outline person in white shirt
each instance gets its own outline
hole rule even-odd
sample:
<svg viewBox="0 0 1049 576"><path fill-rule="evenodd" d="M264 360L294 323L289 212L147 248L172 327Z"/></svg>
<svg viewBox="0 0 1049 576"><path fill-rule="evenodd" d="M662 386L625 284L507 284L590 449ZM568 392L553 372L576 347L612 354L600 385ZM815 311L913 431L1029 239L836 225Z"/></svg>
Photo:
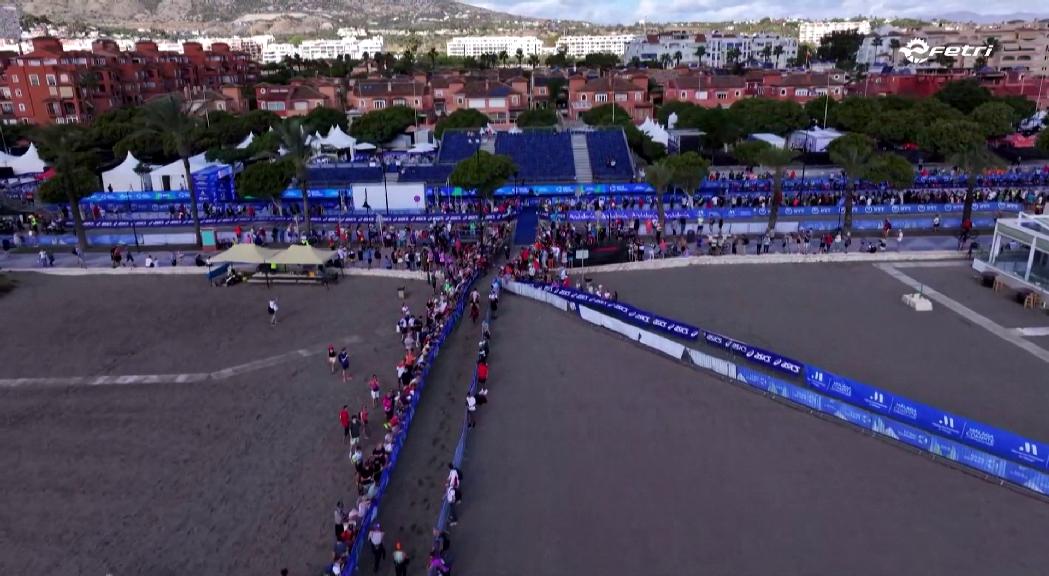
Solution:
<svg viewBox="0 0 1049 576"><path fill-rule="evenodd" d="M467 412L468 428L473 428L475 425L476 397L472 394L468 394L466 400Z"/></svg>
<svg viewBox="0 0 1049 576"><path fill-rule="evenodd" d="M373 570L377 573L379 570L380 564L386 553L383 543L384 534L379 523L375 523L368 534L368 540L373 554L374 562L374 566Z"/></svg>
<svg viewBox="0 0 1049 576"><path fill-rule="evenodd" d="M277 322L277 313L279 308L278 303L276 297L268 302L268 310L270 317L270 326L276 326Z"/></svg>

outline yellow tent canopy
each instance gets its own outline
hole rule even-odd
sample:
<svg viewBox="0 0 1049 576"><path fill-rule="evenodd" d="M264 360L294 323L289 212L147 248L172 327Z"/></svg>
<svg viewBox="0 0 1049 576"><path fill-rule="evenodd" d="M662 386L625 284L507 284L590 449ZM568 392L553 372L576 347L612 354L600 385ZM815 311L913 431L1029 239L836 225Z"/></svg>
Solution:
<svg viewBox="0 0 1049 576"><path fill-rule="evenodd" d="M273 264L286 265L313 265L320 266L326 264L336 253L335 251L323 250L304 245L292 245L287 249L280 252L266 262Z"/></svg>
<svg viewBox="0 0 1049 576"><path fill-rule="evenodd" d="M231 263L236 263L259 264L270 262L278 254L277 250L265 248L252 244L245 243L235 245L229 249L214 256L210 260L212 264Z"/></svg>

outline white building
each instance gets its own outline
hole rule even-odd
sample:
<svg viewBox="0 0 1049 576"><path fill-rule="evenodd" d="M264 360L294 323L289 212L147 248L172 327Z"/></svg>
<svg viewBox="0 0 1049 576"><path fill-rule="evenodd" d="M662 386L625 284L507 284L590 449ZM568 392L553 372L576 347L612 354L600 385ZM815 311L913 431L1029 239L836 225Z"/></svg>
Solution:
<svg viewBox="0 0 1049 576"><path fill-rule="evenodd" d="M819 47L823 38L828 35L834 32L851 31L857 31L864 36L871 32L870 22L866 20L846 20L844 21L804 21L799 24L799 42L817 47Z"/></svg>
<svg viewBox="0 0 1049 576"><path fill-rule="evenodd" d="M262 50L262 63L274 63L282 61L287 57L296 55L306 60L334 59L344 55L356 60L362 59L365 52L372 54L384 50L383 36L359 39L355 38L347 38L320 40L305 40L297 46L287 43L269 43Z"/></svg>
<svg viewBox="0 0 1049 576"><path fill-rule="evenodd" d="M649 61L660 62L664 54L670 59L676 61L676 56L680 54L680 64L696 64L700 63L697 53L698 48L707 46L704 35L681 31L675 31L636 37L626 45L624 52L624 60L629 61L636 57L642 61ZM704 56L703 63L708 61Z"/></svg>
<svg viewBox="0 0 1049 576"><path fill-rule="evenodd" d="M477 57L483 54L497 54L504 51L513 58L519 48L526 57L533 54L539 55L543 53L543 45L541 40L534 36L469 36L467 37L455 37L447 42L446 49L448 56L457 57Z"/></svg>
<svg viewBox="0 0 1049 576"><path fill-rule="evenodd" d="M557 49L566 49L569 56L584 57L589 54L608 53L620 56L624 55L627 44L639 38L635 35L625 34L619 35L581 36L563 36L558 39L556 45Z"/></svg>
<svg viewBox="0 0 1049 576"><path fill-rule="evenodd" d="M767 33L750 35L726 35L715 33L706 37L706 53L703 61L714 67L722 68L738 64L770 64L777 68L786 68L788 60L796 58L798 50L798 41L794 38Z"/></svg>

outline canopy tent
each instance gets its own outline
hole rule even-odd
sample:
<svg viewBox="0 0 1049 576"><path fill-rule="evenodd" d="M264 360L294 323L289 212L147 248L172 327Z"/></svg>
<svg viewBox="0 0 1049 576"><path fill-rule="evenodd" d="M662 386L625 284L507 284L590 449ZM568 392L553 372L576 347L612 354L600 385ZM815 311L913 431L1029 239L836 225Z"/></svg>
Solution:
<svg viewBox="0 0 1049 576"><path fill-rule="evenodd" d="M376 150L376 146L372 144L365 142L354 145L354 150L360 150L367 151Z"/></svg>
<svg viewBox="0 0 1049 576"><path fill-rule="evenodd" d="M291 246L287 249L278 253L271 259L267 263L285 265L311 265L322 266L334 257L337 252L333 251L323 250L300 244L296 244Z"/></svg>
<svg viewBox="0 0 1049 576"><path fill-rule="evenodd" d="M810 130L799 130L790 134L788 138L788 146L793 149L800 150L807 152L825 152L829 144L844 134L834 129L827 129L815 128Z"/></svg>
<svg viewBox="0 0 1049 576"><path fill-rule="evenodd" d="M754 133L747 138L750 140L764 142L776 148L784 148L786 141L784 138L772 133Z"/></svg>
<svg viewBox="0 0 1049 576"><path fill-rule="evenodd" d="M247 148L254 142L255 136L253 132L249 132L249 133L240 143L236 145L235 149L240 149L242 150Z"/></svg>
<svg viewBox="0 0 1049 576"><path fill-rule="evenodd" d="M0 166L11 168L15 176L41 173L46 170L46 165L40 157L35 144L30 144L29 148L21 156L17 156L0 153Z"/></svg>
<svg viewBox="0 0 1049 576"><path fill-rule="evenodd" d="M117 166L109 170L102 173L102 186L103 190L112 191L142 191L146 189L143 179L143 175L138 172L140 165L145 166L128 151L124 160Z"/></svg>
<svg viewBox="0 0 1049 576"><path fill-rule="evenodd" d="M153 190L160 191L188 189L188 179L193 173L208 167L218 165L222 163L208 161L204 152L189 158L190 174L186 174L181 160L177 160L169 164L157 168L151 171L149 176L151 181Z"/></svg>
<svg viewBox="0 0 1049 576"><path fill-rule="evenodd" d="M334 125L324 139L323 144L336 149L352 149L356 143L356 139L344 132L339 125Z"/></svg>
<svg viewBox="0 0 1049 576"><path fill-rule="evenodd" d="M434 152L437 148L432 144L426 143L418 143L408 150L408 153L429 153Z"/></svg>
<svg viewBox="0 0 1049 576"><path fill-rule="evenodd" d="M237 244L229 249L214 256L210 260L211 264L224 263L236 263L259 264L272 262L279 251L258 246L254 244Z"/></svg>
<svg viewBox="0 0 1049 576"><path fill-rule="evenodd" d="M666 129L665 129L649 117L637 128L650 137L653 141L666 146L669 144L669 134Z"/></svg>

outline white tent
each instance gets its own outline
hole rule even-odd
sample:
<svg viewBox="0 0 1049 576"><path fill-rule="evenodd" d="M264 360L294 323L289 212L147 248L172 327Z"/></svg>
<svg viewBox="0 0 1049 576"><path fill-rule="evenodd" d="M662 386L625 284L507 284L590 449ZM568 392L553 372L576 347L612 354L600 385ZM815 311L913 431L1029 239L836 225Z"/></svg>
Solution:
<svg viewBox="0 0 1049 576"><path fill-rule="evenodd" d="M356 139L344 132L339 125L334 125L324 140L324 145L340 150L347 149L353 149L356 143Z"/></svg>
<svg viewBox="0 0 1049 576"><path fill-rule="evenodd" d="M174 190L184 190L188 188L188 182L191 174L207 167L220 164L220 163L207 161L205 152L189 158L190 174L186 174L181 160L177 160L171 163L152 170L149 175L153 190L157 191Z"/></svg>
<svg viewBox="0 0 1049 576"><path fill-rule="evenodd" d="M374 145L366 142L362 143L356 144L355 143L354 150L362 150L366 151L375 150L376 148Z"/></svg>
<svg viewBox="0 0 1049 576"><path fill-rule="evenodd" d="M428 153L432 152L436 150L436 146L432 144L426 143L417 144L408 150L408 153Z"/></svg>
<svg viewBox="0 0 1049 576"><path fill-rule="evenodd" d="M46 165L40 157L38 152L34 144L30 144L29 148L21 156L17 156L0 153L0 166L11 168L16 176L41 173L46 170Z"/></svg>
<svg viewBox="0 0 1049 576"><path fill-rule="evenodd" d="M104 190L123 191L141 191L145 189L144 177L135 170L142 164L140 163L129 150L124 160L120 165L102 173L102 186Z"/></svg>
<svg viewBox="0 0 1049 576"><path fill-rule="evenodd" d="M749 136L749 140L762 141L776 148L784 148L786 141L785 139L777 135L769 133L754 133Z"/></svg>
<svg viewBox="0 0 1049 576"><path fill-rule="evenodd" d="M669 142L669 133L661 126L650 117L649 117L637 128L647 135L654 141L665 146L667 146Z"/></svg>
<svg viewBox="0 0 1049 576"><path fill-rule="evenodd" d="M824 152L829 144L844 134L834 129L827 129L815 128L808 130L799 130L790 134L788 138L788 146L793 149L802 150L809 152Z"/></svg>
<svg viewBox="0 0 1049 576"><path fill-rule="evenodd" d="M255 136L253 132L249 132L249 134L244 138L245 139L234 148L238 149L245 149L249 147L253 143Z"/></svg>

